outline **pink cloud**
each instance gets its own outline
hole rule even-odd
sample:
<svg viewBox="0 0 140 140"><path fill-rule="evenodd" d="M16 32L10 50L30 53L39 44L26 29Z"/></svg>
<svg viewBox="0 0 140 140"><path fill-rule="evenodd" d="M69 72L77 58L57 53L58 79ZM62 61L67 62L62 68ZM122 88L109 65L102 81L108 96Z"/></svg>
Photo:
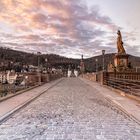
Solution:
<svg viewBox="0 0 140 140"><path fill-rule="evenodd" d="M24 49L24 45L27 50L29 45L31 50L31 46L33 46L33 50L38 49L37 45L42 47L42 51L47 49L54 52L54 47L52 50L52 46L56 47L57 53L61 52L62 48L67 51L72 48L80 46L83 48L78 50L86 50L86 45L89 44L92 39L101 38L105 36L109 32L113 34L118 28L112 21L108 16L102 16L99 11L99 10L96 6L89 10L86 5L80 0L23 0L0 0L0 22L3 21L7 23L12 26L15 31L14 35L11 33L12 38L10 38L5 45L18 47L20 44ZM95 48L99 49L102 48L102 44L98 43ZM98 27L102 27L104 26L107 30L102 30ZM30 41L30 45L25 44L26 41ZM16 42L15 42L14 38L16 38ZM19 44L17 41L19 39ZM6 36L5 39L6 41ZM102 43L102 38L101 41ZM36 41L36 46L35 44Z"/></svg>

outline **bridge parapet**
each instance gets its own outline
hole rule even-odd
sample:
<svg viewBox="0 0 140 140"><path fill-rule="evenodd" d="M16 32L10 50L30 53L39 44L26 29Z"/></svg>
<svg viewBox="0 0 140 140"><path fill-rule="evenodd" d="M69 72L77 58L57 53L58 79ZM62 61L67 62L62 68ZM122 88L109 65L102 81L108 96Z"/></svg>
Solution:
<svg viewBox="0 0 140 140"><path fill-rule="evenodd" d="M49 82L56 79L63 77L63 75L59 73L53 73L55 74L52 73L48 74L44 74L38 75L37 73L28 73L28 82L27 80L28 84L29 85L34 86L32 85L37 85L38 83L39 75L41 77L41 83L44 83Z"/></svg>
<svg viewBox="0 0 140 140"><path fill-rule="evenodd" d="M126 93L132 94L135 95L140 96L140 73L134 73L130 72L132 73L119 72L113 73L115 72L99 72L97 73L89 73L84 75L84 77L92 81L98 82L99 83L103 85L106 85L125 92Z"/></svg>

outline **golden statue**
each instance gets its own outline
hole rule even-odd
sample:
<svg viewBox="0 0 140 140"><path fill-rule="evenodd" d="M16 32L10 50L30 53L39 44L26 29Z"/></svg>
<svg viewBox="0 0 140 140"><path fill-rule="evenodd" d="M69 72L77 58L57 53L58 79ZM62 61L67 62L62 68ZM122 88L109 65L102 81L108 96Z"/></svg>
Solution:
<svg viewBox="0 0 140 140"><path fill-rule="evenodd" d="M120 30L118 30L117 35L118 33L117 43L117 47L119 55L120 54L126 54L125 50L123 46L122 38Z"/></svg>

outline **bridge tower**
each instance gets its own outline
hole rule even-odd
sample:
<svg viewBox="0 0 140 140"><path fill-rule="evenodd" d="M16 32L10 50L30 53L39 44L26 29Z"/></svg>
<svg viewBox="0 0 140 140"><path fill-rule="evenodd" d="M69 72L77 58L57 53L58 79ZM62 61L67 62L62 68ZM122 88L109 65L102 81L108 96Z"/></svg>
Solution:
<svg viewBox="0 0 140 140"><path fill-rule="evenodd" d="M85 72L85 66L84 62L83 55L81 57L80 66L80 70L82 74Z"/></svg>

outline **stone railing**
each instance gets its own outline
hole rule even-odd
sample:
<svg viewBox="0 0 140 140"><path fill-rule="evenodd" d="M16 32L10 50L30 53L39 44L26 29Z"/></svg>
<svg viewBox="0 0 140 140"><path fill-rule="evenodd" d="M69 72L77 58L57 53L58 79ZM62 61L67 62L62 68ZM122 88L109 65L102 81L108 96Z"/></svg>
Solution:
<svg viewBox="0 0 140 140"><path fill-rule="evenodd" d="M23 76L21 76L23 81L23 78L24 80L25 83L22 85L23 84L18 84L15 82L12 84L7 84L9 83L4 84L0 83L0 97L2 97L8 95L10 93L15 93L22 90L32 87L45 83L55 80L59 78L63 77L63 74L59 73L43 74L39 73L41 74L35 73L27 73L21 74L22 73L18 74ZM25 77L26 77L25 80L24 77Z"/></svg>
<svg viewBox="0 0 140 140"><path fill-rule="evenodd" d="M30 85L37 85L39 81L39 77L40 78L40 82L42 83L46 83L57 79L63 77L63 75L59 73L52 74L54 73L48 74L49 73L44 74L30 73L26 74L27 77L28 75L27 84Z"/></svg>
<svg viewBox="0 0 140 140"><path fill-rule="evenodd" d="M108 78L113 78L122 79L126 79L131 80L140 81L140 73L118 73L120 72L115 73L111 72L106 72L108 73L105 73Z"/></svg>
<svg viewBox="0 0 140 140"><path fill-rule="evenodd" d="M120 73L116 72L118 73L108 72L99 72L97 73L89 73L84 75L84 77L92 81L95 81L103 85L105 85L118 89L127 93L128 93L140 96L140 73Z"/></svg>
<svg viewBox="0 0 140 140"><path fill-rule="evenodd" d="M92 81L96 81L96 74L94 73L87 73L83 75L83 77Z"/></svg>

